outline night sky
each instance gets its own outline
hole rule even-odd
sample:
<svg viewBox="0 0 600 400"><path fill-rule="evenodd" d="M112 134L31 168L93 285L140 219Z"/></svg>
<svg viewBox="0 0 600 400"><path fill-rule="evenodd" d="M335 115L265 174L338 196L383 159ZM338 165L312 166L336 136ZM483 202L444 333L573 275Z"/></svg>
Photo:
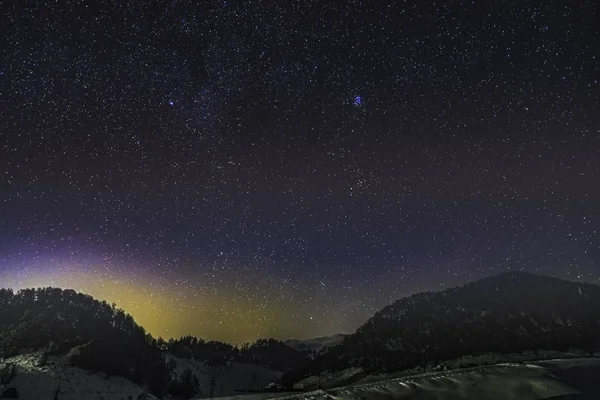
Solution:
<svg viewBox="0 0 600 400"><path fill-rule="evenodd" d="M302 338L352 331L380 308L401 297L425 290L438 290L509 270L523 270L579 281L600 283L600 6L595 0L413 1L257 1L149 1L145 0L39 1L8 0L0 5L0 285L14 288L52 286L75 289L118 304L157 337L189 335L238 343L263 337Z"/></svg>

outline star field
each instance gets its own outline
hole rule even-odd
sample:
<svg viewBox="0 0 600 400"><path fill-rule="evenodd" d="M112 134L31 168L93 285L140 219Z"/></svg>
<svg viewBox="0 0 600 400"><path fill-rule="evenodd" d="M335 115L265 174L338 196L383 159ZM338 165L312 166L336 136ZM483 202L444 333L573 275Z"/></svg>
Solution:
<svg viewBox="0 0 600 400"><path fill-rule="evenodd" d="M239 343L261 337L308 337L352 331L378 309L402 296L425 290L436 290L513 269L600 284L600 34L596 1L505 1L501 2L269 1L81 1L8 2L0 7L0 287L56 286L73 288L120 305L155 336L196 336Z"/></svg>

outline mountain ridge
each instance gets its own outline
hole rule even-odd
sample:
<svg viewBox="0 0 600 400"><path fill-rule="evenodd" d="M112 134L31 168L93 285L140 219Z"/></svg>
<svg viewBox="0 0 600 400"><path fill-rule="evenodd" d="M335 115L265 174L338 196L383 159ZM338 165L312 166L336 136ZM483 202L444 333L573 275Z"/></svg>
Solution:
<svg viewBox="0 0 600 400"><path fill-rule="evenodd" d="M297 371L296 377L321 371L357 368L373 372L396 371L471 355L490 353L517 353L525 351L553 350L561 351L576 347L592 355L600 346L600 286L587 283L574 282L522 271L510 271L493 276L484 278L441 291L416 293L399 299L379 310L353 333L349 335L339 345L329 348L303 371Z"/></svg>

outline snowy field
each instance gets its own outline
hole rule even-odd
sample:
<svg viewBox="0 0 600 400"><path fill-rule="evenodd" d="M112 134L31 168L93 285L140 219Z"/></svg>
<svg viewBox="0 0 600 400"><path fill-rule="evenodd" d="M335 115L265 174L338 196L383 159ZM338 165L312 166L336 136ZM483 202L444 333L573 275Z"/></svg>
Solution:
<svg viewBox="0 0 600 400"><path fill-rule="evenodd" d="M0 396L6 388L14 387L18 390L19 399L32 400L54 400L56 393L59 400L137 400L140 395L146 392L144 388L126 379L119 377L107 377L102 373L92 373L86 370L70 366L67 360L63 357L49 357L46 367L38 365L42 353L35 352L6 359L0 361L0 373L10 365L14 365L16 374L9 384L4 387L0 383ZM250 364L235 363L225 373L215 388L215 396L235 396L238 389L259 389L276 380L280 377L281 373ZM185 368L191 368L198 378L200 382L201 397L208 397L210 391L209 384L209 378L203 365L186 359L176 359L178 365L177 372L181 372ZM156 399L146 393L147 400Z"/></svg>
<svg viewBox="0 0 600 400"><path fill-rule="evenodd" d="M139 395L145 392L143 388L126 379L118 377L107 377L103 374L94 373L75 367L71 367L64 358L56 357L49 357L47 365L42 367L38 366L38 361L41 355L36 353L21 355L3 360L0 364L0 370L10 363L16 367L16 375L5 388L0 388L0 394L7 388L16 387L20 400L55 400L55 395L58 400L120 400L137 399ZM154 397L147 395L148 400L155 399Z"/></svg>
<svg viewBox="0 0 600 400"><path fill-rule="evenodd" d="M506 363L519 363L536 361L537 360L586 358L588 354L578 351L567 352L551 351L544 351L502 354L494 353L488 353L475 356L467 356L438 363L431 363L424 367L417 367L392 373L380 374L365 374L361 368L351 368L333 373L328 372L324 373L319 377L315 376L308 377L301 382L307 390L315 390L319 388L332 388L343 386L356 385L390 380L391 379L417 375L429 372L464 369L474 367L482 367ZM600 356L599 352L596 356Z"/></svg>
<svg viewBox="0 0 600 400"><path fill-rule="evenodd" d="M234 394L234 388L240 385L250 385L255 382L248 382L256 372L257 386L274 377L271 371L258 369L249 365L236 365L229 371L230 377L226 379L224 396L215 400L297 400L301 399L320 400L460 400L464 399L499 400L503 399L516 400L550 399L559 400L583 400L600 399L600 358L573 358L526 362L508 362L487 366L479 366L450 370L437 370L384 379L382 375L364 376L360 370L348 370L322 378L330 384L337 384L360 374L360 379L354 384L329 389L290 394L276 393ZM58 389L58 400L121 400L136 399L144 392L143 388L123 378L110 377L69 366L64 359L50 357L47 366L38 366L39 354L28 354L0 361L0 370L11 364L16 366L16 377L4 388L0 388L0 393L8 387L16 387L19 393L19 399L53 400ZM202 381L204 394L197 398L207 398L206 384ZM219 387L215 393L219 396Z"/></svg>
<svg viewBox="0 0 600 400"><path fill-rule="evenodd" d="M552 360L527 363L507 363L484 367L476 367L450 371L435 371L377 382L358 384L337 388L276 397L275 400L294 400L299 399L322 400L471 400L531 400L538 399L571 400L583 400L600 399L600 359L569 359L567 360ZM261 396L235 396L227 400L262 400Z"/></svg>

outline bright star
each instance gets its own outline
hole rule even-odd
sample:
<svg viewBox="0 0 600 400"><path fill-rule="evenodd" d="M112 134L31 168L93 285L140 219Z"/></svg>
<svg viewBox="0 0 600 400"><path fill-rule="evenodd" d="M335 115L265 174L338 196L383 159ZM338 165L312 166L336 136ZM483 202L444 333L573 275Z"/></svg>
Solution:
<svg viewBox="0 0 600 400"><path fill-rule="evenodd" d="M353 104L358 107L362 105L362 97L360 96L355 96Z"/></svg>

